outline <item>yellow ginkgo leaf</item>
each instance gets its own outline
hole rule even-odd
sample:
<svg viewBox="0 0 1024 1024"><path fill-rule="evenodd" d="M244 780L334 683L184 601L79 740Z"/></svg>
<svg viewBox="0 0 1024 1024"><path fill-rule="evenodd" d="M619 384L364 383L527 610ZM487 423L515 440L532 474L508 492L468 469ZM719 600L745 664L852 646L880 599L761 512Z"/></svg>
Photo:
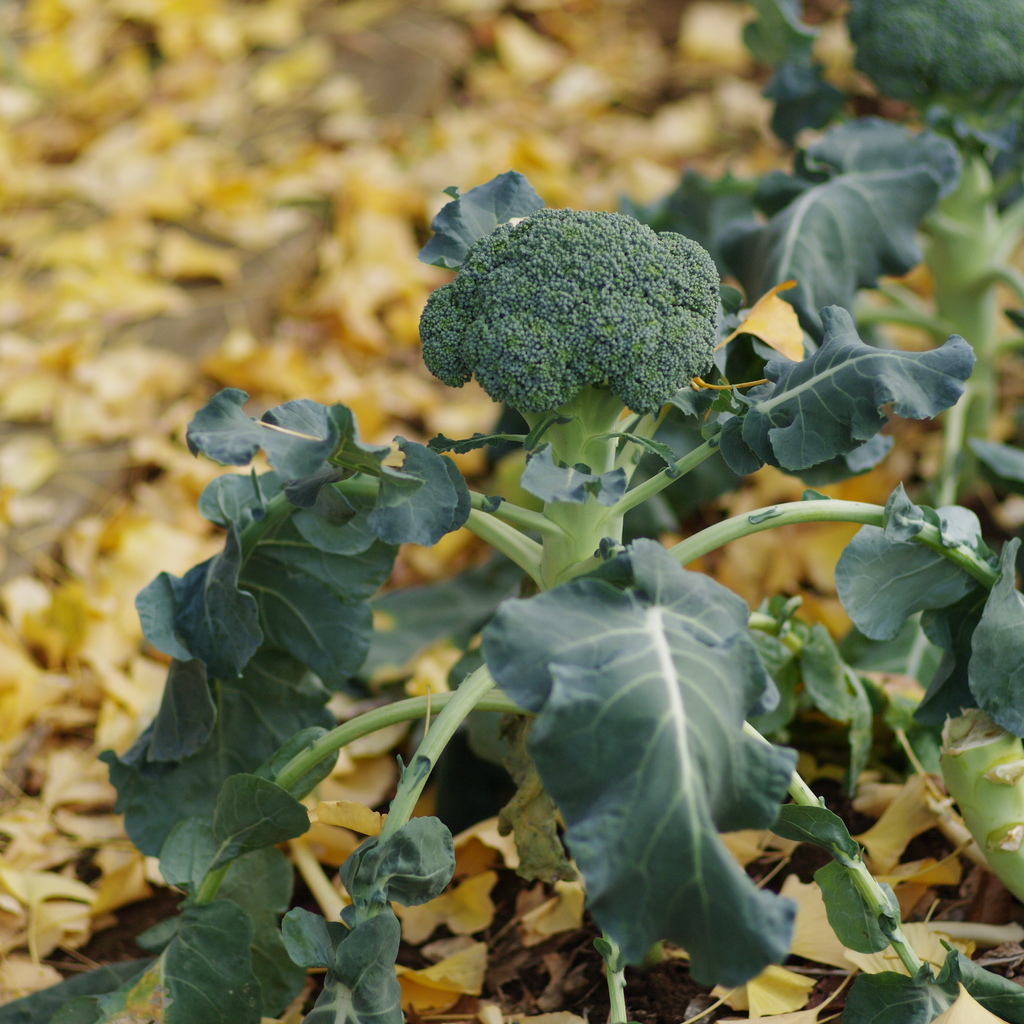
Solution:
<svg viewBox="0 0 1024 1024"><path fill-rule="evenodd" d="M487 964L487 947L485 943L479 942L427 968L415 970L398 965L396 970L401 988L401 1000L403 1007L410 1008L419 1013L444 1011L454 1005L463 994L479 995L482 990Z"/></svg>
<svg viewBox="0 0 1024 1024"><path fill-rule="evenodd" d="M893 870L910 840L936 825L937 817L928 804L927 781L922 775L912 775L903 786L901 792L870 829L854 838L865 847L873 872L887 873Z"/></svg>
<svg viewBox="0 0 1024 1024"><path fill-rule="evenodd" d="M789 875L785 879L779 894L796 902L797 909L791 946L791 953L817 963L825 964L843 969L852 969L852 965L846 956L846 950L829 923L820 889L816 883L804 883L795 875Z"/></svg>
<svg viewBox="0 0 1024 1024"><path fill-rule="evenodd" d="M938 968L945 962L948 952L943 943L947 944L969 956L974 952L975 942L935 930L936 926L923 923L904 923L901 928L907 940L920 959ZM870 954L863 954L850 950L845 951L847 959L865 973L873 974L892 970L905 975L907 971L891 946L887 946L885 950Z"/></svg>
<svg viewBox="0 0 1024 1024"><path fill-rule="evenodd" d="M934 1019L933 1024L1006 1024L1003 1020L992 1013L974 999L961 983L958 997L952 1005L938 1017Z"/></svg>
<svg viewBox="0 0 1024 1024"><path fill-rule="evenodd" d="M437 927L444 925L455 935L469 935L482 930L490 925L494 917L495 907L490 895L498 878L496 871L486 871L480 874L470 876L449 891L422 905L405 907L397 904L395 910L402 923L402 936L408 942L416 946L427 940Z"/></svg>
<svg viewBox="0 0 1024 1024"><path fill-rule="evenodd" d="M53 872L17 870L0 866L0 886L26 907L34 907L45 901L55 899L65 899L92 904L97 900L97 891L77 880Z"/></svg>
<svg viewBox="0 0 1024 1024"><path fill-rule="evenodd" d="M790 280L776 286L756 301L741 324L719 345L720 349L740 333L753 334L780 354L797 362L804 358L803 333L794 307L779 297L778 293L795 287L796 281Z"/></svg>
<svg viewBox="0 0 1024 1024"><path fill-rule="evenodd" d="M764 1016L786 1013L802 1008L816 984L814 980L778 966L771 965L746 984L730 992L720 986L712 991L712 995L724 998L725 1003L734 1009L747 1010L751 1019Z"/></svg>
<svg viewBox="0 0 1024 1024"><path fill-rule="evenodd" d="M380 834L386 815L372 810L364 804L349 800L319 801L310 813L311 820L319 823L347 828L366 836L375 836Z"/></svg>
<svg viewBox="0 0 1024 1024"><path fill-rule="evenodd" d="M172 228L165 231L160 240L156 254L156 268L159 275L172 280L212 278L228 283L238 279L240 272L238 255L225 248L208 244L179 229Z"/></svg>
<svg viewBox="0 0 1024 1024"><path fill-rule="evenodd" d="M577 929L581 926L585 896L582 884L574 881L559 881L554 883L555 895L521 917L520 924L520 937L523 946L527 947L535 945L558 933Z"/></svg>

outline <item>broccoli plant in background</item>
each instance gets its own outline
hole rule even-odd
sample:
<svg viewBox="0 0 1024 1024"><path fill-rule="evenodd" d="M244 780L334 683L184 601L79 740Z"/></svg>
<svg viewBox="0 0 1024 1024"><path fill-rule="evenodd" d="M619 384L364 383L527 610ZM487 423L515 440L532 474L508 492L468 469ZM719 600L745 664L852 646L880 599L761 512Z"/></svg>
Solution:
<svg viewBox="0 0 1024 1024"><path fill-rule="evenodd" d="M759 15L744 35L756 59L776 70L765 91L776 104L772 125L783 140L792 144L802 130L832 127L797 151L793 174L771 173L759 182L708 181L688 170L675 194L634 213L650 224L691 234L714 253L723 271L736 275L750 296L794 278L800 286L787 294L814 342L821 339L818 309L833 302L856 311L858 324L901 323L921 328L939 343L952 332L966 338L979 358L965 397L945 419L945 442L934 496L941 505L954 502L961 488L972 486L974 458L1011 489L1024 488L1024 455L995 441L997 377L1000 359L1021 346L1021 314L1013 307L1024 305L1024 278L1011 261L1024 239L1024 196L1021 191L1024 143L1024 4L1009 0L852 0L846 19L858 67L884 95L907 103L909 127L876 119L844 119L842 94L824 79L813 49L817 29L801 21L799 0L751 0ZM903 275L923 257L935 285L933 301L888 278ZM857 292L874 289L873 300Z"/></svg>
<svg viewBox="0 0 1024 1024"><path fill-rule="evenodd" d="M948 660L933 682L932 704L972 702L1006 729L1024 732L1024 712L1013 692L1024 656L1024 607L1012 581L1013 544L995 558L967 509L919 507L899 487L885 507L805 493L804 500L762 508L711 525L668 549L650 538L625 539L624 518L711 459L742 476L767 463L793 473L842 472L873 444L890 408L903 417L932 418L961 399L975 356L958 335L922 354L865 345L847 311L835 304L815 312L820 344L799 362L768 352L748 390L707 381L744 326L718 314L714 263L693 240L649 229L621 214L551 210L514 171L458 196L439 213L422 258L458 271L432 298L421 321L427 366L454 386L476 376L494 398L519 404L526 431L378 445L362 442L348 408L290 401L254 420L243 413L244 392L223 390L190 423L189 447L227 465L246 466L262 448L272 471L219 477L200 497L201 512L226 530L224 551L179 579L162 573L138 598L146 638L173 659L159 715L125 756L106 755L130 837L187 896L178 915L140 938L154 959L22 1002L27 1018L59 1024L106 1024L144 1007L168 1024L256 1024L290 1002L311 967L326 973L308 1024L401 1024L401 995L393 967L402 931L391 904L423 904L442 892L455 869L451 834L438 818L412 815L441 752L473 711L502 711L528 723L528 757L551 801L545 826L516 834L540 878L568 870L557 819L600 929L613 1024L625 1024L624 969L665 939L683 946L699 983L737 985L787 957L795 906L750 881L720 839L720 831L759 827L825 848L835 863L817 873L831 923L846 946L865 953L891 947L907 972L858 977L847 1001L846 1024L926 1024L954 1002L961 986L1003 1019L1024 1022L1024 994L953 951L937 976L908 943L892 891L872 878L847 830L794 772L795 751L771 743L755 726L779 728L802 703L850 726L853 775L868 756L872 695L823 630L796 623L791 603L770 602L753 616L738 595L685 565L733 540L790 523L864 523L836 570L845 604L867 633L895 630L921 612L951 633ZM330 921L298 907L288 912L292 868L275 847L309 827L303 800L331 770L340 748L376 730L437 712L401 775L383 827L344 862L340 877L352 903ZM452 693L390 701L338 726L323 709L333 690L359 688L368 667L446 637L465 648ZM420 595L375 594L402 543L431 544L463 525L489 543L515 570L479 567ZM541 512L471 489L445 453L498 443L523 447L522 489L543 503ZM696 427L701 443L680 453L658 433L670 409ZM661 468L636 474L649 458Z"/></svg>

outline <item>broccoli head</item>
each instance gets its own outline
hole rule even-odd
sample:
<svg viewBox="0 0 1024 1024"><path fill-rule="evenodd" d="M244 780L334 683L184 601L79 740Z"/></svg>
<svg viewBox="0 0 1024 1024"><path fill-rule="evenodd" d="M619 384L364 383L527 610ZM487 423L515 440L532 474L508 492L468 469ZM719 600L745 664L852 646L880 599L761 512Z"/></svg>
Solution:
<svg viewBox="0 0 1024 1024"><path fill-rule="evenodd" d="M471 245L455 279L432 292L420 321L424 361L433 374L450 386L460 387L474 377L494 401L504 401L524 412L545 412L566 404L589 385L607 386L624 405L637 412L652 412L667 402L679 387L711 368L717 336L719 277L714 261L699 244L680 234L657 232L628 216L615 213L543 209L516 224L503 224Z"/></svg>
<svg viewBox="0 0 1024 1024"><path fill-rule="evenodd" d="M846 23L856 50L856 67L871 78L885 94L898 98L915 100L975 95L1005 88L1020 89L1024 84L1024 0L852 0Z"/></svg>

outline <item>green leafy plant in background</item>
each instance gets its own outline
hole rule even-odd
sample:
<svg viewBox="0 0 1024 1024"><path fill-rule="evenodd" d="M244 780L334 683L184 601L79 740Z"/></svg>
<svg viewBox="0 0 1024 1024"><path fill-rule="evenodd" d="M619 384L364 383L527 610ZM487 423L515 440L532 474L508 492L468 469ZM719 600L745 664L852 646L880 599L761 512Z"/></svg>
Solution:
<svg viewBox="0 0 1024 1024"><path fill-rule="evenodd" d="M161 574L137 599L147 640L173 659L158 716L127 754L106 756L130 837L186 896L179 914L141 936L153 959L70 982L0 1009L2 1023L99 1024L146 1011L169 1024L255 1024L295 998L310 967L325 970L324 988L306 1021L398 1023L403 1017L394 966L401 930L391 904L418 905L441 893L455 868L451 834L438 818L412 814L443 749L473 711L501 711L531 723L525 749L552 801L547 864L566 869L553 808L599 927L614 1023L627 1021L622 972L664 939L683 946L698 982L737 985L787 956L794 905L750 882L720 841L719 832L755 826L823 847L834 861L816 875L839 938L859 952L893 948L907 971L857 978L844 1013L848 1023L931 1021L964 987L1007 1021L1024 1021L1020 989L953 952L937 976L905 940L893 894L872 878L847 830L794 773L795 752L769 742L753 723L776 730L806 705L849 725L853 776L868 756L871 697L825 631L796 622L791 603L772 601L753 615L737 594L684 565L734 540L791 523L864 523L836 568L841 596L866 636L895 634L911 618L928 616L943 657L932 681L929 705L974 704L1011 731L1024 732L1012 690L1024 656L1024 606L1012 582L1013 543L995 556L968 509L915 505L899 487L885 507L818 495L719 521L668 549L627 529L630 517L703 465L718 462L739 478L767 463L806 476L846 474L874 446L887 412L927 419L958 403L976 358L957 335L927 353L898 352L864 343L849 312L834 303L806 317L821 342L800 362L761 349L758 384L743 390L706 388L743 321L733 289L721 290L733 312L722 314L715 263L690 239L655 232L625 215L550 210L514 171L458 196L439 213L424 258L459 271L429 302L422 324L427 365L453 385L477 375L495 398L519 401L525 430L377 446L361 441L349 409L296 400L250 419L242 391L224 390L193 418L189 447L228 466L245 466L262 449L272 470L219 477L201 496L200 511L225 531L224 551L179 578ZM359 737L432 711L437 715L403 771L383 829L347 859L340 874L352 904L334 921L289 906L292 870L276 846L308 829L304 799L331 770L339 750ZM323 707L334 690L359 686L364 667L403 657L442 636L468 648L451 694L396 700L336 726ZM401 543L432 544L460 526L477 533L505 559L433 588L376 596ZM527 457L520 483L541 511L469 489L446 452L499 443L522 447ZM925 141L921 158L933 203L954 181L944 143ZM700 443L677 451L661 431L670 413L693 425ZM373 632L373 611L383 611L394 628Z"/></svg>
<svg viewBox="0 0 1024 1024"><path fill-rule="evenodd" d="M884 96L901 102L907 116L901 122L845 116L847 96L827 81L814 53L817 29L802 21L799 0L752 0L759 17L746 28L745 39L757 61L774 69L764 94L774 101L773 130L791 146L805 129L828 129L796 150L792 173L774 172L757 181L708 180L688 170L675 193L644 208L627 209L662 230L677 230L697 239L713 253L723 273L735 275L751 297L791 279L798 285L786 294L814 343L822 339L819 310L832 302L854 311L861 330L888 323L919 327L938 344L953 332L967 339L978 357L965 397L944 418L944 447L934 491L937 504L952 504L964 488L973 488L978 463L1001 483L1019 491L1024 481L1024 456L996 436L999 360L1020 349L1024 278L1012 260L1024 240L1024 131L1024 6L1014 0L852 0L846 20L858 68ZM934 300L927 299L897 280L923 260L934 285Z"/></svg>

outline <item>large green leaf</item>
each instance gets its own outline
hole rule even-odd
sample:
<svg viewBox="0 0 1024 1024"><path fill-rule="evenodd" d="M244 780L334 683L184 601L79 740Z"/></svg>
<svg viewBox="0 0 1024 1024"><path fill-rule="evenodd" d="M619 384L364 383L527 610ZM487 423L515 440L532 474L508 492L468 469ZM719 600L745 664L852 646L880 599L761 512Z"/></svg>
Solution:
<svg viewBox="0 0 1024 1024"><path fill-rule="evenodd" d="M177 761L196 752L208 738L216 722L216 709L211 698L204 663L197 659L184 662L171 660L159 710L153 721L147 752L149 758L156 761Z"/></svg>
<svg viewBox="0 0 1024 1024"><path fill-rule="evenodd" d="M39 1024L50 1021L55 1013L72 1002L108 993L118 988L129 979L141 975L151 963L150 959L117 962L75 975L62 982L0 1006L0 1024ZM97 1006L94 998L92 1006Z"/></svg>
<svg viewBox="0 0 1024 1024"><path fill-rule="evenodd" d="M938 984L932 978L930 969L926 964L915 978L893 972L858 975L847 996L843 1016L844 1024L930 1024L953 1004L959 991L955 983Z"/></svg>
<svg viewBox="0 0 1024 1024"><path fill-rule="evenodd" d="M238 905L229 900L218 900L212 903L188 907L181 916L179 928L167 947L145 972L116 991L96 1000L95 1024L113 1024L125 1020L146 1020L158 1014L163 1024L258 1024L261 1017L260 985L252 970L250 947L254 933L252 921Z"/></svg>
<svg viewBox="0 0 1024 1024"><path fill-rule="evenodd" d="M893 926L900 922L900 907L891 888L885 883L881 887L889 903L888 913L881 921L871 912L847 869L837 861L831 861L813 875L821 891L829 923L842 944L856 952L871 953L882 951L888 947Z"/></svg>
<svg viewBox="0 0 1024 1024"><path fill-rule="evenodd" d="M305 981L306 971L289 957L278 921L289 908L294 888L294 871L286 856L278 849L266 847L244 855L231 863L218 891L218 899L231 899L242 908L253 922L254 934L250 949L253 971L260 983L264 1016L275 1017L297 996Z"/></svg>
<svg viewBox="0 0 1024 1024"><path fill-rule="evenodd" d="M866 345L858 336L852 317L845 309L835 306L821 310L824 338L818 350L800 363L780 357L767 362L763 372L770 383L754 388L739 399L748 407L742 416L728 420L723 429L722 452L736 472L750 472L746 459L737 461L733 445L755 459L791 471L807 469L853 451L882 430L890 410L905 418L926 419L957 403L974 363L973 349L960 337L953 335L939 349L918 353L879 349Z"/></svg>
<svg viewBox="0 0 1024 1024"><path fill-rule="evenodd" d="M908 519L914 509L921 513L920 524L924 523L922 510L910 504L901 484L887 502L886 528L863 526L844 550L836 565L836 587L844 608L863 635L876 640L891 640L897 636L908 618L917 611L947 607L959 601L979 586L973 577L942 554L912 540L918 531ZM957 505L928 512L939 528L941 536L949 547L963 545L978 549L981 542L980 523L974 513Z"/></svg>
<svg viewBox="0 0 1024 1024"><path fill-rule="evenodd" d="M331 727L335 719L323 708L331 694L294 659L275 652L260 652L247 666L241 680L213 681L214 697L219 709L219 725L197 752L177 762L155 761L147 755L152 732L148 729L122 758L109 751L100 756L110 765L111 780L118 789L117 810L125 815L126 830L137 847L148 855L157 856L173 823L190 815L212 815L218 791L228 776L253 771L296 733L310 726Z"/></svg>
<svg viewBox="0 0 1024 1024"><path fill-rule="evenodd" d="M328 686L339 687L358 670L368 650L372 624L369 606L364 602L350 604L341 600L326 586L306 573L293 571L274 559L266 558L256 553L248 561L240 583L255 597L265 647L281 649L314 672Z"/></svg>
<svg viewBox="0 0 1024 1024"><path fill-rule="evenodd" d="M1024 735L1024 701L1020 698L1024 690L1024 598L1015 586L1015 560L1021 541L1015 537L1004 546L1000 559L1000 576L990 593L972 639L968 675L969 686L977 703L992 719L1009 732L1019 736Z"/></svg>
<svg viewBox="0 0 1024 1024"><path fill-rule="evenodd" d="M288 482L283 490L291 502L332 526L343 526L351 509L337 498L325 503L319 493L332 483L356 472L380 478L380 490L368 521L378 537L387 542L433 544L446 533L463 525L470 511L469 492L454 463L421 445L397 438L403 461L401 470L384 463L392 447L361 443L351 410L342 405L325 406L308 400L291 401L267 411L258 422L243 413L241 407L248 395L237 389L224 389L196 414L186 433L190 449L228 465L247 465L261 447L280 479ZM251 515L242 491L211 495L205 506L215 516L229 516L242 496L242 515Z"/></svg>
<svg viewBox="0 0 1024 1024"><path fill-rule="evenodd" d="M822 80L821 66L814 60L812 51L817 30L802 21L799 0L752 0L752 6L758 11L758 19L745 27L743 34L744 41L757 60L774 68L774 73L763 94L777 102L772 118L772 130L790 145L800 130L809 127L818 128L826 125L844 104L844 93Z"/></svg>
<svg viewBox="0 0 1024 1024"><path fill-rule="evenodd" d="M380 491L374 507L368 518L369 525L381 539L391 544L410 543L431 546L447 533L462 526L468 517L470 509L469 490L453 461L423 446L399 437L397 441L404 460L400 471L385 467L381 477Z"/></svg>
<svg viewBox="0 0 1024 1024"><path fill-rule="evenodd" d="M922 259L915 232L923 217L959 179L959 159L954 144L933 132L912 133L890 122L860 120L833 128L799 155L794 175L768 175L763 181L756 201L771 215L766 224L737 224L727 231L722 242L726 260L752 299L787 280L796 280L798 285L783 296L795 306L805 327L818 337L822 331L818 310L832 304L851 307L857 288L873 287L882 274L903 275Z"/></svg>
<svg viewBox="0 0 1024 1024"><path fill-rule="evenodd" d="M544 202L520 172L508 171L481 185L472 188L460 196L455 188L446 190L454 199L443 207L432 221L431 226L434 235L420 251L419 258L424 263L451 269L459 268L469 247L480 238L491 233L497 226L514 218L526 217L543 207Z"/></svg>
<svg viewBox="0 0 1024 1024"><path fill-rule="evenodd" d="M376 904L383 905L392 900L406 906L420 905L438 896L451 880L455 866L453 842L450 831L438 818L430 816L414 817L388 838L371 837L347 858L341 869L340 878L355 906L363 908Z"/></svg>
<svg viewBox="0 0 1024 1024"><path fill-rule="evenodd" d="M313 1009L304 1019L304 1024L402 1024L404 1019L400 1002L401 992L394 968L401 936L401 927L392 910L386 909L376 916L355 926L338 945L334 962L327 974L323 990Z"/></svg>
<svg viewBox="0 0 1024 1024"><path fill-rule="evenodd" d="M213 832L218 845L218 853L212 867L217 868L246 853L276 844L303 834L309 827L309 819L305 807L286 791L272 782L254 775L244 773L231 776L224 782L217 797L213 818Z"/></svg>
<svg viewBox="0 0 1024 1024"><path fill-rule="evenodd" d="M197 658L203 661L209 675L225 678L237 677L262 642L255 599L238 586L242 557L240 535L233 525L227 532L223 551L191 569L181 579L162 572L137 597L136 604L147 639L159 650L183 661Z"/></svg>
<svg viewBox="0 0 1024 1024"><path fill-rule="evenodd" d="M361 674L369 678L379 671L400 669L408 664L423 649L443 639L449 639L455 644L466 645L491 616L502 600L514 594L522 578L522 570L506 558L497 558L481 566L476 566L454 577L429 584L392 590L375 598L371 603L376 627Z"/></svg>
<svg viewBox="0 0 1024 1024"><path fill-rule="evenodd" d="M668 938L689 950L693 975L702 983L738 984L787 955L794 906L775 895L756 889L721 843L718 831L767 826L774 820L791 775L793 755L748 737L742 730L745 715L762 701L769 682L746 631L748 612L743 601L704 575L684 571L654 542L638 542L628 551L636 586L625 593L597 579L581 579L530 599L506 602L484 634L484 652L494 677L516 703L539 713L528 741L530 752L567 825L566 840L586 881L591 912L632 963L641 960L653 942Z"/></svg>
<svg viewBox="0 0 1024 1024"><path fill-rule="evenodd" d="M263 449L272 466L284 480L292 481L310 477L322 472L328 458L354 471L376 471L390 447L386 445L364 445L359 441L351 411L343 405L325 406L306 399L289 402L267 411L259 421L245 415L241 408L249 395L232 387L218 393L193 418L187 430L187 442L191 451L227 465L248 465L258 450Z"/></svg>

